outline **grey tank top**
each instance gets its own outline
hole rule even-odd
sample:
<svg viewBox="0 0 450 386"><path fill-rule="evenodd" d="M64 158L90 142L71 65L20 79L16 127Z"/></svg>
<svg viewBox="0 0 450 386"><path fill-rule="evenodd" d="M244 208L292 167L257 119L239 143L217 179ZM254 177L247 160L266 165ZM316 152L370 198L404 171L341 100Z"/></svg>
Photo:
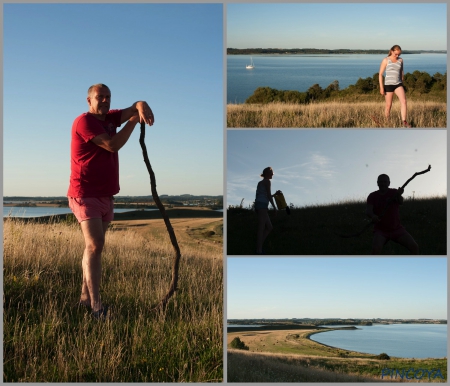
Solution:
<svg viewBox="0 0 450 386"><path fill-rule="evenodd" d="M402 60L403 59L398 59L396 63L392 62L388 56L388 63L386 69L385 85L396 85L401 83L402 82L401 78Z"/></svg>
<svg viewBox="0 0 450 386"><path fill-rule="evenodd" d="M256 201L264 203L269 203L269 201L266 189L262 181L260 181L257 186L255 202Z"/></svg>

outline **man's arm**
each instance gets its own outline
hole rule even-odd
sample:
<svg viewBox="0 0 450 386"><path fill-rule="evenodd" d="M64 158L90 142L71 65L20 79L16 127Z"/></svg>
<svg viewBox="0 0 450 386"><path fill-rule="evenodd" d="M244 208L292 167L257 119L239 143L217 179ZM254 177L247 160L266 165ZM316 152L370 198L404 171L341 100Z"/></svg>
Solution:
<svg viewBox="0 0 450 386"><path fill-rule="evenodd" d="M394 199L399 205L402 205L403 203L403 198L402 194L404 193L404 189L400 187L400 188L397 189L397 193Z"/></svg>
<svg viewBox="0 0 450 386"><path fill-rule="evenodd" d="M380 220L378 216L374 214L373 209L373 205L369 204L367 204L366 208L366 212L367 216L371 218L372 222L374 222L375 223L380 221Z"/></svg>
<svg viewBox="0 0 450 386"><path fill-rule="evenodd" d="M116 134L112 138L106 133L101 134L93 138L91 141L98 146L99 146L110 152L115 152L122 148L128 140L136 125L139 121L138 115L132 115L126 125Z"/></svg>
<svg viewBox="0 0 450 386"><path fill-rule="evenodd" d="M132 116L137 115L139 118L139 122L143 121L150 126L154 124L154 116L152 111L147 102L143 101L138 101L131 106L127 108L122 110L121 119L121 124L129 120Z"/></svg>

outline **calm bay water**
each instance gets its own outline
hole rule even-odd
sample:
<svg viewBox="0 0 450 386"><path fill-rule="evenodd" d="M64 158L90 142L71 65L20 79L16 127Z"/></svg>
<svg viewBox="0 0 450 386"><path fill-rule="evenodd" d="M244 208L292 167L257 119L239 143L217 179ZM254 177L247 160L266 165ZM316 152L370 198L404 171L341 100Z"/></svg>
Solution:
<svg viewBox="0 0 450 386"><path fill-rule="evenodd" d="M387 353L390 356L410 358L441 358L447 356L447 325L421 324L393 324L390 325L356 326L358 330L346 330L332 331L315 334L311 336L311 340L327 345L344 349L373 354Z"/></svg>
<svg viewBox="0 0 450 386"><path fill-rule="evenodd" d="M25 218L46 216L53 215L72 213L71 208L47 207L3 207L3 217L20 217ZM136 209L115 208L114 211L116 213L122 213L131 211L135 211ZM153 211L160 209L140 209L138 210ZM223 208L215 211L223 212Z"/></svg>
<svg viewBox="0 0 450 386"><path fill-rule="evenodd" d="M3 207L3 217L9 217L7 216L27 218L31 217L37 217L53 215L72 213L71 208L47 207ZM134 211L136 209L114 209L114 213L121 213L130 211ZM159 210L157 209L145 209L148 210Z"/></svg>
<svg viewBox="0 0 450 386"><path fill-rule="evenodd" d="M385 55L363 55L349 54L335 55L258 55L252 56L255 67L252 71L245 68L250 62L250 55L227 55L227 103L243 103L259 87L269 87L281 90L295 90L304 92L314 84L319 84L323 89L335 80L338 80L341 89L345 88L354 83L360 78L371 77L379 71L380 64ZM426 72L433 76L437 71L442 74L447 71L447 54L409 54L403 56L405 73L411 73L417 70Z"/></svg>
<svg viewBox="0 0 450 386"><path fill-rule="evenodd" d="M247 328L262 327L262 325L227 325L227 328Z"/></svg>

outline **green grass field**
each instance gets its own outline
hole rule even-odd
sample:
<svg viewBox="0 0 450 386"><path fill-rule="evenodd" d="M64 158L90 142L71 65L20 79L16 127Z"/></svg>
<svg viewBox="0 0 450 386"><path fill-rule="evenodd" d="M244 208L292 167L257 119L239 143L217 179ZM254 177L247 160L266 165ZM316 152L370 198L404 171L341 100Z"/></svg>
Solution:
<svg viewBox="0 0 450 386"><path fill-rule="evenodd" d="M266 254L279 255L366 255L371 253L372 233L371 228L358 237L344 238L337 236L335 232L346 234L356 233L364 227L369 221L365 213L366 205L363 201L355 201L328 205L293 208L289 216L283 209L274 219L273 213L269 213L274 229L265 241L264 248ZM447 224L446 219L447 207L446 196L427 199L406 200L400 208L400 217L402 223L418 244L422 255L447 255ZM246 209L232 208L227 210L227 255L255 255L256 245L257 217L254 211ZM391 241L384 246L383 255L401 255L410 253L406 249Z"/></svg>
<svg viewBox="0 0 450 386"><path fill-rule="evenodd" d="M207 248L195 239L190 243L185 236L182 243L178 290L170 301L165 311L156 313L149 311L166 292L170 283L173 253L168 235L154 234L148 230L143 234L132 228L113 229L107 232L105 247L102 258L102 301L112 307L111 320L104 322L93 319L88 311L77 305L81 286L81 260L84 244L79 225L68 222L39 223L7 219L4 223L4 249L3 272L4 284L3 333L3 382L220 382L223 378L223 279L222 244L210 241Z"/></svg>
<svg viewBox="0 0 450 386"><path fill-rule="evenodd" d="M354 359L317 357L305 355L294 355L263 353L258 353L228 349L227 382L271 382L275 383L288 382L346 382L431 382L446 383L447 375L447 359L426 359L422 360L408 359L398 359L386 361L367 359ZM407 379L405 374L411 369L430 369L431 374L418 372L416 376L422 379ZM395 373L390 377L388 369L399 369L399 374ZM432 369L442 369L442 377L436 374ZM409 374L409 378L413 377L414 372ZM403 369L403 379L400 377Z"/></svg>

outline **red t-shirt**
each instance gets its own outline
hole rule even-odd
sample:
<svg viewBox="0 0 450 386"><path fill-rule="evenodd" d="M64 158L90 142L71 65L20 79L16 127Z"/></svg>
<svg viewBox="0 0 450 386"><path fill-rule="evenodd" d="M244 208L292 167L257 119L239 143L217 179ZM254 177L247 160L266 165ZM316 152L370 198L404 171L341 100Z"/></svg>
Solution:
<svg viewBox="0 0 450 386"><path fill-rule="evenodd" d="M400 222L399 210L399 206L398 202L394 201L389 204L383 216L380 221L374 225L374 230L380 230L386 232L390 232L398 229L403 227ZM367 205L373 205L373 213L378 216L382 214L387 204L387 200L394 197L397 193L397 189L388 188L388 191L383 195L378 191L370 193L367 199Z"/></svg>
<svg viewBox="0 0 450 386"><path fill-rule="evenodd" d="M96 197L113 196L119 192L119 173L118 152L111 152L93 143L91 139L106 132L109 136L113 137L116 133L116 129L121 125L120 119L121 119L122 110L110 110L107 115L105 121L99 120L89 113L84 113L75 119L72 128L71 151L71 170L70 183L67 195L70 197Z"/></svg>

